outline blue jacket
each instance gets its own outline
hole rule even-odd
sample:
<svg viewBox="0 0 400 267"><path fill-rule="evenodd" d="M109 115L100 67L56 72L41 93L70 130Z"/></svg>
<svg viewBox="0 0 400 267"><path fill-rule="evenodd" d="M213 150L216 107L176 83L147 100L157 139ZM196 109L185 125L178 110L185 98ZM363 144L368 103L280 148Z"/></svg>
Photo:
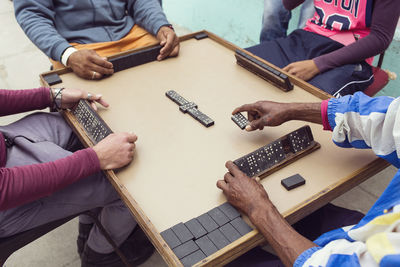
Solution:
<svg viewBox="0 0 400 267"><path fill-rule="evenodd" d="M366 215L358 224L334 230L324 234L314 241L318 246L309 249L302 253L297 259L294 266L328 266L332 267L341 266L383 266L400 266L400 171L395 176L382 194ZM330 99L328 106L328 119L333 132L333 141L338 145L343 147L366 148L372 148L375 153L397 167L400 167L400 98L383 97L371 98L361 93L357 93L352 96L347 96L337 99Z"/></svg>
<svg viewBox="0 0 400 267"><path fill-rule="evenodd" d="M23 30L33 43L49 57L60 62L63 51L70 46L68 42L74 42L83 44L118 40L125 36L136 23L152 34L156 35L161 26L169 24L158 0L14 0L15 17Z"/></svg>

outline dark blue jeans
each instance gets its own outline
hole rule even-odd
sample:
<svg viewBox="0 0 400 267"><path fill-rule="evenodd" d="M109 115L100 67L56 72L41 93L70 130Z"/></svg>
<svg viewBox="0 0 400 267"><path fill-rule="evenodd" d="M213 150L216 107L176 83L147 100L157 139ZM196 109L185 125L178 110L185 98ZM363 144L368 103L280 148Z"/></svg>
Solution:
<svg viewBox="0 0 400 267"><path fill-rule="evenodd" d="M321 55L327 54L343 47L342 44L324 36L302 30L296 30L285 38L280 38L273 41L265 42L255 46L246 49L256 55L281 68L282 68L293 62L311 59L315 58ZM324 72L317 75L307 82L334 96L338 97L365 90L373 81L373 75L371 66L364 61L353 64L347 64Z"/></svg>
<svg viewBox="0 0 400 267"><path fill-rule="evenodd" d="M278 38L286 37L289 23L289 21L291 18L291 11L287 10L284 6L282 0L264 0L264 8L262 20L262 27L260 37L260 42L270 41L274 40ZM305 0L301 7L298 25L297 28L304 28L307 21L309 19L314 15L315 11L314 4L314 0Z"/></svg>

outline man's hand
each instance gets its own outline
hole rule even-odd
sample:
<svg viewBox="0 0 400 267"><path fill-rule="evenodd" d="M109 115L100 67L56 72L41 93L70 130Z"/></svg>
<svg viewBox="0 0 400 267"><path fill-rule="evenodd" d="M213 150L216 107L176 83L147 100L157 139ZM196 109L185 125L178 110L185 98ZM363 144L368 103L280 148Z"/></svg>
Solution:
<svg viewBox="0 0 400 267"><path fill-rule="evenodd" d="M169 56L171 57L176 56L178 55L180 46L179 44L179 40L174 31L170 28L166 26L162 26L159 30L157 34L157 38L162 48L159 55L158 54L157 60L162 60Z"/></svg>
<svg viewBox="0 0 400 267"><path fill-rule="evenodd" d="M250 123L246 128L247 131L252 131L258 129L263 130L264 126L278 126L285 122L289 120L289 103L280 103L269 101L259 101L252 104L246 104L239 107L235 109L232 113L233 114L240 112L247 112Z"/></svg>
<svg viewBox="0 0 400 267"><path fill-rule="evenodd" d="M68 59L67 65L71 67L74 73L75 73L80 77L87 79L99 79L106 75L110 75L114 72L112 63L101 57L93 50L86 49L82 49L75 52L70 55Z"/></svg>
<svg viewBox="0 0 400 267"><path fill-rule="evenodd" d="M250 178L243 173L232 161L228 161L225 166L227 167L229 172L225 173L224 180L217 181L217 187L222 189L229 202L250 217L255 212L263 210L261 207L270 204L272 205L266 192L262 185L254 179Z"/></svg>
<svg viewBox="0 0 400 267"><path fill-rule="evenodd" d="M305 81L307 81L311 79L316 75L320 73L320 72L313 60L306 60L302 61L294 62L290 64L283 68L283 70Z"/></svg>
<svg viewBox="0 0 400 267"><path fill-rule="evenodd" d="M247 112L250 124L246 126L246 131L253 131L257 129L262 130L266 126L278 126L290 120L302 120L322 124L321 111L321 103L280 103L269 101L259 101L252 104L246 104L235 109L232 113L233 114L240 112Z"/></svg>
<svg viewBox="0 0 400 267"><path fill-rule="evenodd" d="M300 254L306 250L316 245L296 232L285 220L270 200L263 186L254 179L249 178L242 172L230 160L225 164L229 171L224 177L224 180L217 181L217 187L221 189L231 204L245 213L253 224L262 234L286 266L292 266Z"/></svg>
<svg viewBox="0 0 400 267"><path fill-rule="evenodd" d="M135 144L137 137L135 134L127 133L115 133L108 136L101 141L96 145L93 148L96 153L98 157L100 162L100 166L102 170L109 170L113 169L120 168L130 163L133 159Z"/></svg>
<svg viewBox="0 0 400 267"><path fill-rule="evenodd" d="M81 99L85 99L90 101L91 102L91 106L97 111L97 107L95 103L96 102L100 104L105 107L108 107L109 105L107 102L102 99L102 95L98 94L99 95L93 95L88 93L84 90L79 89L65 88L62 92L61 104L61 108L65 109L69 108L73 108Z"/></svg>

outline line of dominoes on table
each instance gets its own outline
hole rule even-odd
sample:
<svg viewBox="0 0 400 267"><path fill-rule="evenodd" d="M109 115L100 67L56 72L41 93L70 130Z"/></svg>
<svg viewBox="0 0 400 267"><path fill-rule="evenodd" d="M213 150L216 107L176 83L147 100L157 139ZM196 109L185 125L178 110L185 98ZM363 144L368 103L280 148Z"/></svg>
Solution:
<svg viewBox="0 0 400 267"><path fill-rule="evenodd" d="M320 148L320 144L314 140L310 127L306 125L262 147L234 161L234 164L238 166L240 170L250 177L262 176L267 173L271 173L280 167L295 160L316 149Z"/></svg>
<svg viewBox="0 0 400 267"><path fill-rule="evenodd" d="M214 121L209 117L205 114L201 112L198 108L197 104L188 101L180 95L175 91L174 90L170 90L166 92L166 96L178 105L180 110L184 113L188 113L190 115L206 127L210 127L210 126L214 125Z"/></svg>
<svg viewBox="0 0 400 267"><path fill-rule="evenodd" d="M235 56L237 60L237 64L256 74L257 75L267 81L270 82L279 88L284 91L289 91L293 89L293 85L290 80L288 76L278 70L273 68L262 62L256 58L238 49L235 52Z"/></svg>
<svg viewBox="0 0 400 267"><path fill-rule="evenodd" d="M113 132L104 121L90 105L86 100L80 100L79 104L71 111L79 123L84 129L87 134L93 143L96 144Z"/></svg>

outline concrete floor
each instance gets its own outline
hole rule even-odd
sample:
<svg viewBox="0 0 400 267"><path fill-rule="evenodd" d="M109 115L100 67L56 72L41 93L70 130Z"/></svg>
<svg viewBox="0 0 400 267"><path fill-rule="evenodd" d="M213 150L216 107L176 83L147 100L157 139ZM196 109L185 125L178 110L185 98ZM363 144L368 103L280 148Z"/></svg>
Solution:
<svg viewBox="0 0 400 267"><path fill-rule="evenodd" d="M7 0L0 0L0 7L0 41L0 88L9 89L34 88L39 86L38 74L48 70L50 65L48 59L29 41L16 23L13 13L12 3ZM30 267L80 266L79 256L76 252L77 220L73 220L43 237L39 239L18 251L11 256L6 263L6 267L32 266ZM335 204L354 209L359 210L365 213L382 192L397 170L393 167L389 167L362 184L334 201ZM166 266L157 252L145 263L141 266ZM0 122L3 125L13 121L22 116L22 115L15 116L1 117ZM187 33L186 29L177 26L178 33Z"/></svg>

